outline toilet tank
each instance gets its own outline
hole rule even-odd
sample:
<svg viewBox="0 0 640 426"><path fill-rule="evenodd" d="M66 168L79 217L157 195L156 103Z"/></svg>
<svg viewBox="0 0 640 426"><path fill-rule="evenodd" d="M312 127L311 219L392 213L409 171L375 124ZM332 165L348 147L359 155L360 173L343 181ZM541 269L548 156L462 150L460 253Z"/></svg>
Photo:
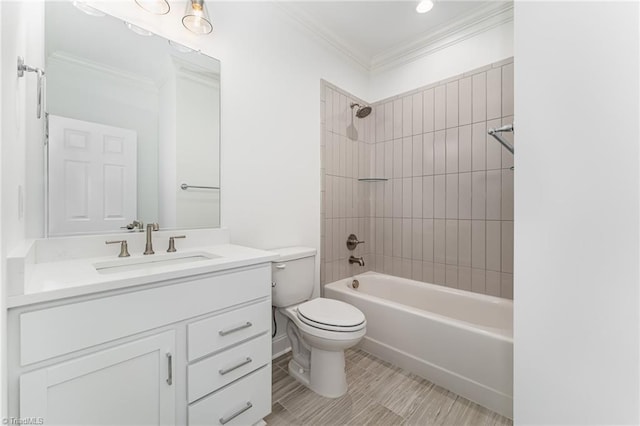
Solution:
<svg viewBox="0 0 640 426"><path fill-rule="evenodd" d="M315 280L315 261L316 249L303 247L291 247L289 248L275 249L270 251L277 253L281 256L272 262L272 281L274 285L272 288L272 305L278 307L285 307L297 304L310 299L312 294Z"/></svg>

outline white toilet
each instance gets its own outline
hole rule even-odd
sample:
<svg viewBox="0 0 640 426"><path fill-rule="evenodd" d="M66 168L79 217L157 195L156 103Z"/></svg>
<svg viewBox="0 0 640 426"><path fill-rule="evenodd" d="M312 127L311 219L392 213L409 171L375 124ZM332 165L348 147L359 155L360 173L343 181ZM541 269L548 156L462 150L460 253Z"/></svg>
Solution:
<svg viewBox="0 0 640 426"><path fill-rule="evenodd" d="M357 344L366 333L366 320L364 314L353 306L337 300L320 298L310 300L314 283L316 249L301 247L288 248L272 250L280 255L279 259L273 262L272 273L273 282L272 295L272 302L287 319L287 335L291 344L293 357L288 366L289 374L315 392L325 397L336 398L346 393L347 387L345 368L344 350Z"/></svg>

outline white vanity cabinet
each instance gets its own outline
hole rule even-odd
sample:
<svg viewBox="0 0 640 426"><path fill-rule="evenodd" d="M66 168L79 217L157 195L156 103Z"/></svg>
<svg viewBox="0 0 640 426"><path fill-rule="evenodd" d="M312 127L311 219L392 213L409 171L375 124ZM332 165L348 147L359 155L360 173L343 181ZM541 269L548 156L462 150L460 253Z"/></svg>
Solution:
<svg viewBox="0 0 640 426"><path fill-rule="evenodd" d="M255 424L271 412L271 270L269 262L247 267L159 282L137 287L67 299L14 307L9 310L9 414L13 417L42 417L47 425L194 425Z"/></svg>

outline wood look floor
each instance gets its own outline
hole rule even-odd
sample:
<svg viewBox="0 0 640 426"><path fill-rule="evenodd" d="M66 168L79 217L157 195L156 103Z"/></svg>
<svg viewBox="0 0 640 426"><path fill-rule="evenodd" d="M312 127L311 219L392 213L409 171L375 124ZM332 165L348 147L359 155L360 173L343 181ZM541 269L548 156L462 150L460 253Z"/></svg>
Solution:
<svg viewBox="0 0 640 426"><path fill-rule="evenodd" d="M331 399L319 396L290 377L287 371L287 366L291 357L290 352L273 361L272 396L272 413L264 419L269 426L284 425L436 425L467 425L471 426L490 425L512 425L512 421L411 373L407 372L358 349L346 350L346 367L349 392L341 398Z"/></svg>

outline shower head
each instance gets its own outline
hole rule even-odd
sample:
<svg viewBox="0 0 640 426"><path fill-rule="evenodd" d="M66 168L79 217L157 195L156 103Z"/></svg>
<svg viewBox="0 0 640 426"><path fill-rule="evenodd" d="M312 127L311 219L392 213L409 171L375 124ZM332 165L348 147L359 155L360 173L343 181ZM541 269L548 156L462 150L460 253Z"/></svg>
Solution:
<svg viewBox="0 0 640 426"><path fill-rule="evenodd" d="M356 116L359 118L364 118L368 116L371 113L372 109L370 106L364 105L365 106L355 103L351 103L350 106L353 111L353 107L358 107L356 111Z"/></svg>

